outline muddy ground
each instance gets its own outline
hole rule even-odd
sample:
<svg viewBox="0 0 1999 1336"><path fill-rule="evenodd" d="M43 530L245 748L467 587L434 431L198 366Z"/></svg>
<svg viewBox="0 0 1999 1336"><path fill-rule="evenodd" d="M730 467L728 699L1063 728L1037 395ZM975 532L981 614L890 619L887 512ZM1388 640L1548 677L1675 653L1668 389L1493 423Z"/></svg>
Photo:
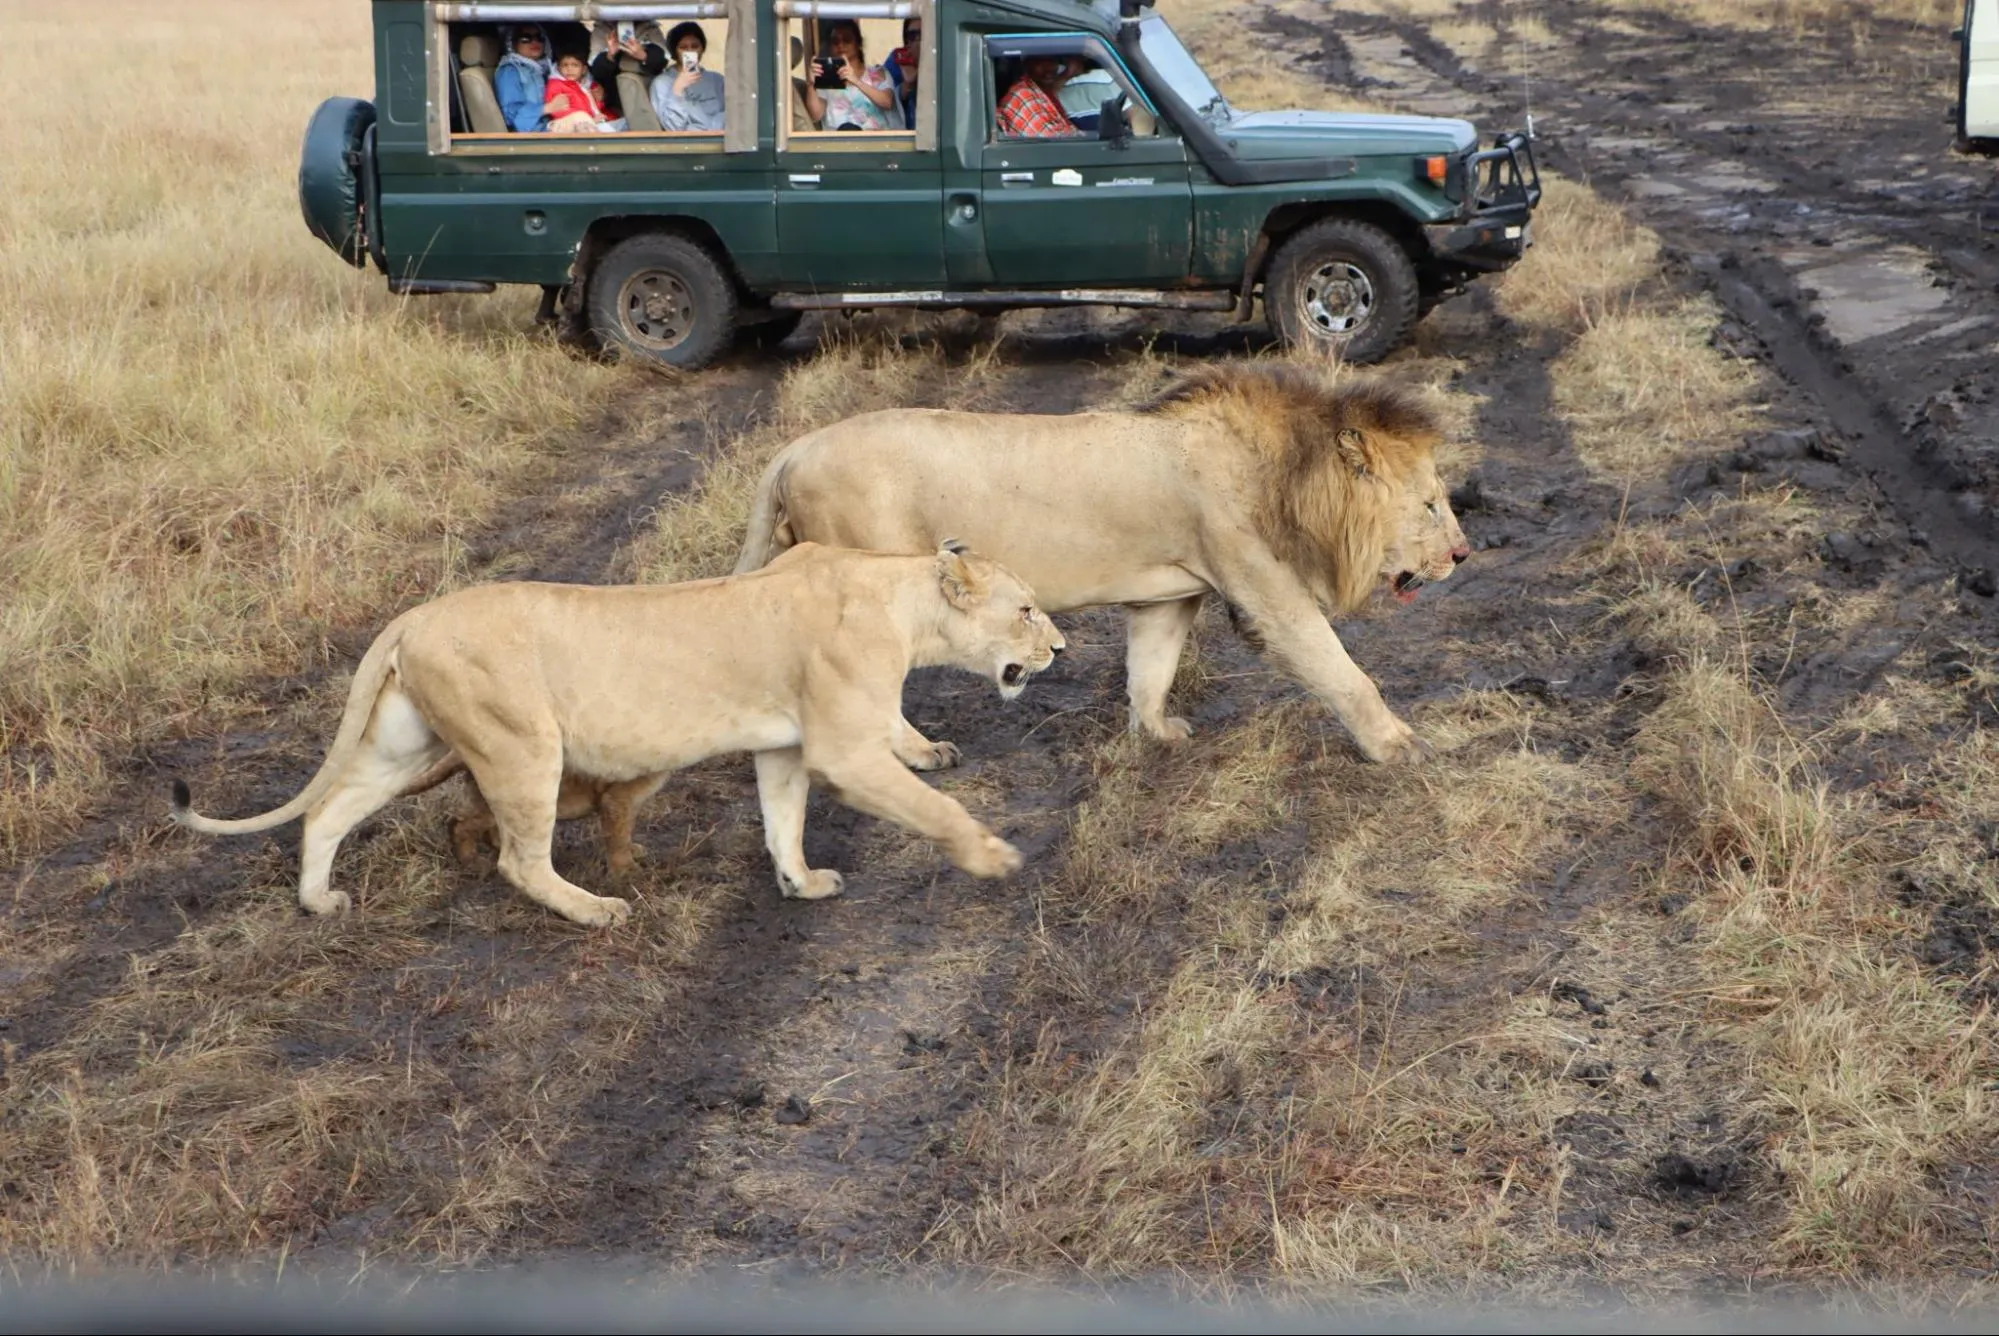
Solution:
<svg viewBox="0 0 1999 1336"><path fill-rule="evenodd" d="M1718 338L1778 375L1768 434L1629 498L1585 471L1549 407L1550 342L1511 327L1482 289L1440 307L1424 337L1465 366L1456 387L1483 396L1484 461L1457 496L1477 557L1413 608L1341 625L1348 648L1402 713L1468 689L1506 685L1587 718L1563 744L1588 749L1630 724L1632 686L1654 665L1642 646L1563 652L1564 633L1590 645L1564 562L1623 514L1660 516L1756 480L1780 479L1867 523L1827 537L1817 577L1829 587L1910 591L1906 613L1814 637L1770 675L1800 718L1829 716L1888 669L1949 676L1959 646L1999 647L1993 592L1999 494L1999 168L1948 155L1949 50L1936 33L1872 24L1863 50L1841 30L1808 47L1780 33L1750 43L1669 16L1549 1L1535 7L1557 42L1522 57L1531 73L1470 69L1419 25L1300 2L1264 11L1257 26L1301 68L1397 105L1515 126L1531 105L1544 162L1628 204L1669 243L1676 281L1713 294L1731 318ZM700 878L730 882L685 962L650 983L651 1009L610 1067L557 1073L577 1091L544 1145L562 1187L452 1255L487 1265L582 1255L613 1266L893 1269L935 1260L935 1230L984 1186L959 1148L961 1122L1043 1027L1113 1028L1147 1002L1142 986L1087 1017L1051 1013L1046 990L1020 991L1041 888L1063 875L1069 814L1093 791L1092 751L1123 725L1119 620L1097 613L1065 619L1074 651L1011 706L973 680L928 672L911 680L909 718L965 750L956 783L1029 857L1016 882L977 884L816 795L806 837L813 864L848 870L847 895L823 904L782 903L762 858L750 766L738 757L684 774L643 815L642 917ZM318 676L271 684L266 719L130 758L117 791L65 849L0 874L10 952L0 952L0 1041L18 1073L182 936L293 893L297 829L233 841L193 841L163 821L168 777L184 774L213 811L254 812L283 800L312 773L335 704ZM643 969L635 949L524 907L498 879L444 870L396 920L423 950L355 977L328 1012L283 1033L274 1051L300 1072L339 1061L429 1065L458 1108L524 1073L491 1057L493 1008L505 997L556 998L578 971ZM672 394L699 397L682 428L624 449L579 441L474 550L475 567L517 578L628 579L631 543L662 498L691 484L714 448L766 410L781 368L810 355L811 324L773 358L742 357ZM1564 1130L1579 1156L1569 1227L1612 1227L1729 1288L1751 1282L1725 1258L1764 1227L1726 1108L1646 1106L1654 1081L1608 1092L1601 1112ZM993 404L1063 412L1111 394L1143 348L1192 360L1244 352L1258 340L1210 323L1008 316ZM1473 928L1476 958L1410 981L1403 1006L1438 1009L1545 987L1576 915L1603 898L1631 894L1631 848L1600 851ZM397 1257L422 1207L380 1196L301 1208L287 1243L292 1264L348 1268L364 1255ZM1226 682L1192 712L1204 736L1294 694L1219 626L1203 638ZM1224 847L1187 874L1280 881L1301 860L1305 833L1282 828ZM355 951L400 892L377 879L345 925L297 924L319 952ZM341 856L349 864L377 837L443 849L434 806L416 823L356 836ZM560 831L557 864L589 883L596 837L578 822ZM1329 961L1307 1006L1342 1006L1368 989ZM1983 958L1991 936L1968 909L1962 944L1939 947L1940 969ZM1990 1167L1965 1167L1967 1231L1991 1220ZM1600 1028L1643 1027L1642 1009L1603 1006L1585 992L1573 1000ZM343 675L376 627L328 647L329 673ZM137 1037L90 1050L107 1072L135 1062ZM1167 966L1187 939L1163 927L1139 952ZM1664 1052L1658 1070L1697 1083L1700 1054ZM1895 758L1854 753L1844 783L1863 783ZM1649 1191L1633 1193L1626 1162L1665 1166ZM1917 597L1958 578L1948 618ZM1353 756L1337 725L1322 719L1323 746ZM1502 35L1515 6L1489 5Z"/></svg>

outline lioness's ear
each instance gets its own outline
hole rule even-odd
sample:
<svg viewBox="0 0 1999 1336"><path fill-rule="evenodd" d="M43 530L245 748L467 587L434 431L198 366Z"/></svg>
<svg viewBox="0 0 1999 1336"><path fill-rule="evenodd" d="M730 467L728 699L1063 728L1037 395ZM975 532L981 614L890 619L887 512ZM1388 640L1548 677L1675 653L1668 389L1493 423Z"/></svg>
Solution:
<svg viewBox="0 0 1999 1336"><path fill-rule="evenodd" d="M962 555L970 551L969 547L961 540L954 538L944 539L940 547L940 552Z"/></svg>
<svg viewBox="0 0 1999 1336"><path fill-rule="evenodd" d="M963 544L956 549L941 549L937 556L937 567L941 588L947 601L957 608L969 610L983 601L987 593L985 583L973 570L963 554Z"/></svg>
<svg viewBox="0 0 1999 1336"><path fill-rule="evenodd" d="M1370 463L1364 435L1358 429L1346 428L1337 433L1336 448L1341 458L1357 476L1366 477L1370 475Z"/></svg>

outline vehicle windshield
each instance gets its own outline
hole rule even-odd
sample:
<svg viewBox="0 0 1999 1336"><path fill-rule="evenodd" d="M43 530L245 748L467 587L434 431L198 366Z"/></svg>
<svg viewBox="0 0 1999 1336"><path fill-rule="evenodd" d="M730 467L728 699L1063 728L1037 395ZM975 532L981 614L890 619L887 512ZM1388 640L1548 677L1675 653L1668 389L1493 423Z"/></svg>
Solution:
<svg viewBox="0 0 1999 1336"><path fill-rule="evenodd" d="M1233 119L1234 111L1197 62L1163 18L1153 15L1142 19L1140 26L1140 44L1145 56L1159 76L1187 105L1212 125L1224 125Z"/></svg>

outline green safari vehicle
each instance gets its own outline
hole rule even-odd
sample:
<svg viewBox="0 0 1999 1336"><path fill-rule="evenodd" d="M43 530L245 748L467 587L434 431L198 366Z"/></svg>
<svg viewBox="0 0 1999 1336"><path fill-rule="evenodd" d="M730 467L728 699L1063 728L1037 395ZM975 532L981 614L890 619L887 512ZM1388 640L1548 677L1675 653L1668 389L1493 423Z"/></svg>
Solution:
<svg viewBox="0 0 1999 1336"><path fill-rule="evenodd" d="M565 319L605 347L693 370L709 363L739 339L781 339L809 309L1117 306L1228 312L1249 322L1258 296L1275 336L1367 364L1398 348L1432 305L1525 253L1541 188L1527 134L1505 132L1483 148L1472 124L1458 119L1232 108L1149 0L716 0L703 3L534 3L529 0L372 0L376 98L329 98L311 118L304 140L298 189L308 229L355 267L374 266L400 294L491 292L499 283L540 286L543 320ZM537 66L535 55L589 59L602 104L554 125L533 84L572 65ZM697 86L709 89L706 121L687 116Z"/></svg>

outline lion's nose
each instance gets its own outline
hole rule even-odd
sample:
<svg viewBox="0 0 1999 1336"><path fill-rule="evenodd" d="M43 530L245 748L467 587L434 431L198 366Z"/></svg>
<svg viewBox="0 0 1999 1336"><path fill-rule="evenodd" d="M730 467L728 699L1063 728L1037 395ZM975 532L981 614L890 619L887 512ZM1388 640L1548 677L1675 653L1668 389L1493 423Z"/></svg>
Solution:
<svg viewBox="0 0 1999 1336"><path fill-rule="evenodd" d="M1461 564L1470 557L1471 551L1469 545L1461 545L1449 552L1454 564Z"/></svg>

